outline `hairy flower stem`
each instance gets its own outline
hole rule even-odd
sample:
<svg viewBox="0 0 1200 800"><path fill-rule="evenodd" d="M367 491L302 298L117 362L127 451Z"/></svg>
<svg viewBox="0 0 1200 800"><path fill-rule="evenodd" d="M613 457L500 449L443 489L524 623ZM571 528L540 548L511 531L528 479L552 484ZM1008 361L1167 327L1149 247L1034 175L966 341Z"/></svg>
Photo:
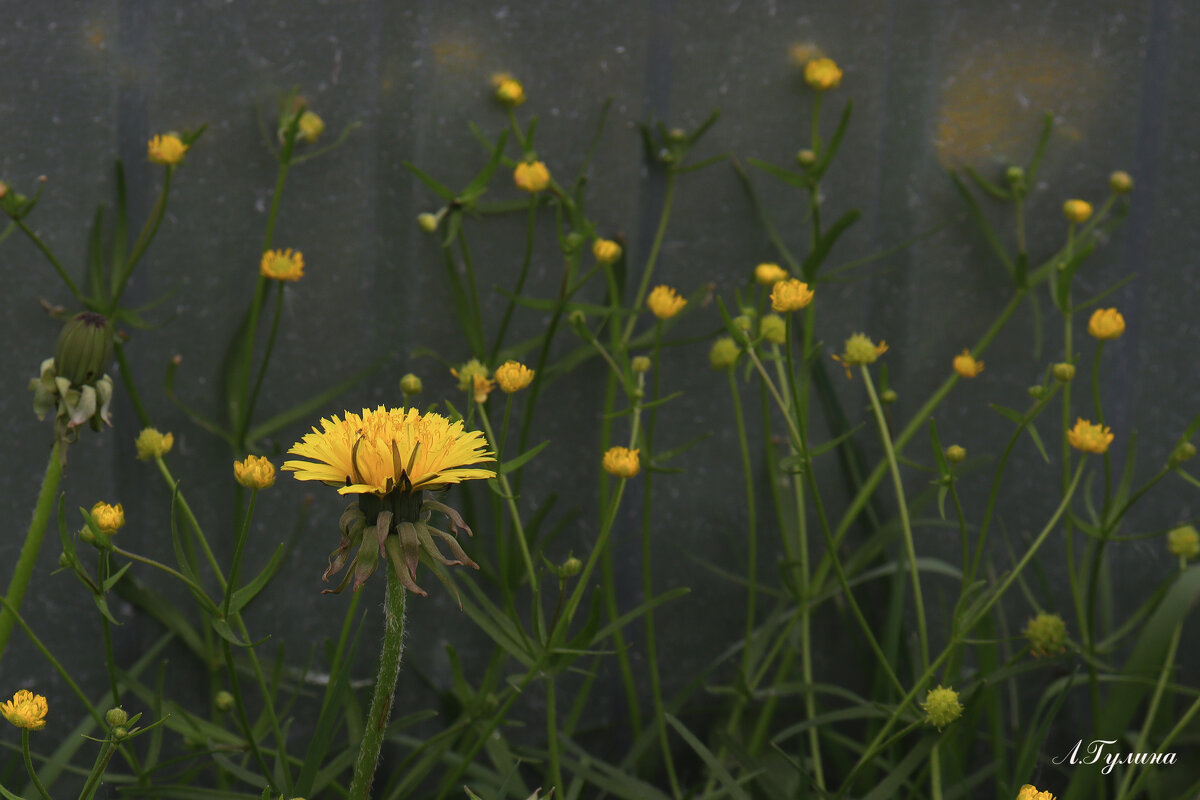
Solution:
<svg viewBox="0 0 1200 800"><path fill-rule="evenodd" d="M349 791L347 795L348 800L368 800L372 781L386 730L402 658L404 645L405 591L390 564L385 569L388 578L385 608L385 629L379 663L379 671L370 708L365 725Z"/></svg>
<svg viewBox="0 0 1200 800"><path fill-rule="evenodd" d="M867 367L863 364L861 371L880 431L880 436L891 471L903 534L913 591L921 653L921 664L925 669L929 666L929 644L919 572L916 561L915 546L901 477L895 452L883 410Z"/></svg>
<svg viewBox="0 0 1200 800"><path fill-rule="evenodd" d="M7 609L0 611L0 658L2 658L15 623L14 611L19 608L32 576L48 522L54 507L59 483L63 469L64 444L56 440L50 454L34 513L5 596Z"/></svg>

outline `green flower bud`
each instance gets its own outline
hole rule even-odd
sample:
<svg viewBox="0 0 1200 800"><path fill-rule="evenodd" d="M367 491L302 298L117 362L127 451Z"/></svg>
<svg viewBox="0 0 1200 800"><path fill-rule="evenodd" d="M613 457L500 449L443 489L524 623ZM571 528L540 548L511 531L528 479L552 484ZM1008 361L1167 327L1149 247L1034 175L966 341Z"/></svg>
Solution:
<svg viewBox="0 0 1200 800"><path fill-rule="evenodd" d="M432 234L436 231L439 225L439 221L438 216L432 213L426 212L418 215L417 222L422 231Z"/></svg>
<svg viewBox="0 0 1200 800"><path fill-rule="evenodd" d="M128 715L121 707L114 707L107 711L105 717L106 723L113 728L117 728L125 725L128 721Z"/></svg>
<svg viewBox="0 0 1200 800"><path fill-rule="evenodd" d="M714 369L723 370L732 368L740 355L740 351L735 341L729 337L722 337L715 341L710 352L710 364Z"/></svg>
<svg viewBox="0 0 1200 800"><path fill-rule="evenodd" d="M925 700L921 705L925 713L925 723L941 730L961 716L965 707L958 701L958 693L951 688L939 686L929 691Z"/></svg>
<svg viewBox="0 0 1200 800"><path fill-rule="evenodd" d="M1067 383L1073 380L1075 373L1075 368L1072 364L1063 362L1055 364L1052 369L1053 375L1056 380L1062 383Z"/></svg>
<svg viewBox="0 0 1200 800"><path fill-rule="evenodd" d="M1183 463L1188 461L1196 455L1196 447L1190 442L1183 442L1174 449L1169 458L1169 467L1176 468Z"/></svg>
<svg viewBox="0 0 1200 800"><path fill-rule="evenodd" d="M1029 386L1027 391L1030 397L1036 400L1042 399L1045 395L1045 388L1039 385Z"/></svg>
<svg viewBox="0 0 1200 800"><path fill-rule="evenodd" d="M635 373L644 373L649 371L652 365L650 358L643 356L638 356L632 359L631 368Z"/></svg>
<svg viewBox="0 0 1200 800"><path fill-rule="evenodd" d="M1176 528L1168 532L1168 549L1171 554L1186 559L1194 559L1200 556L1200 534L1194 526L1187 525Z"/></svg>
<svg viewBox="0 0 1200 800"><path fill-rule="evenodd" d="M776 344L784 344L786 337L786 322L780 315L771 313L765 316L761 321L760 330L761 335L769 342Z"/></svg>
<svg viewBox="0 0 1200 800"><path fill-rule="evenodd" d="M816 154L810 149L801 149L796 155L796 160L799 165L806 168L812 166L816 160Z"/></svg>
<svg viewBox="0 0 1200 800"><path fill-rule="evenodd" d="M741 331L748 332L753 328L753 321L751 317L743 314L738 316L733 319L733 323L734 327Z"/></svg>
<svg viewBox="0 0 1200 800"><path fill-rule="evenodd" d="M401 378L400 383L401 392L409 397L422 393L423 385L421 379L413 373L408 373Z"/></svg>
<svg viewBox="0 0 1200 800"><path fill-rule="evenodd" d="M898 399L898 395L894 389L889 388L880 393L880 400L885 404L890 404L895 403Z"/></svg>
<svg viewBox="0 0 1200 800"><path fill-rule="evenodd" d="M112 359L113 349L113 331L111 323L102 315L92 312L80 312L63 326L58 339L55 354L55 369L58 377L66 378L74 385L94 384L105 372Z"/></svg>
<svg viewBox="0 0 1200 800"><path fill-rule="evenodd" d="M572 556L562 563L560 568L562 576L566 578L575 577L581 573L583 565L580 559Z"/></svg>
<svg viewBox="0 0 1200 800"><path fill-rule="evenodd" d="M965 460L967 452L964 448L958 445L951 445L945 449L945 456L948 462L956 464Z"/></svg>
<svg viewBox="0 0 1200 800"><path fill-rule="evenodd" d="M1060 615L1042 612L1028 621L1022 632L1030 642L1031 654L1037 657L1060 654L1066 651L1067 630L1065 622Z"/></svg>
<svg viewBox="0 0 1200 800"><path fill-rule="evenodd" d="M215 696L215 705L218 710L222 712L230 712L235 706L235 698L231 693L225 690L220 690Z"/></svg>
<svg viewBox="0 0 1200 800"><path fill-rule="evenodd" d="M574 253L583 245L585 238L582 234L573 231L565 237L563 248L566 253Z"/></svg>
<svg viewBox="0 0 1200 800"><path fill-rule="evenodd" d="M1014 165L1008 167L1005 173L1006 180L1012 184L1019 184L1024 181L1025 175L1023 168Z"/></svg>
<svg viewBox="0 0 1200 800"><path fill-rule="evenodd" d="M128 729L122 726L113 727L111 731L111 736L114 741L121 741L127 738L129 734Z"/></svg>

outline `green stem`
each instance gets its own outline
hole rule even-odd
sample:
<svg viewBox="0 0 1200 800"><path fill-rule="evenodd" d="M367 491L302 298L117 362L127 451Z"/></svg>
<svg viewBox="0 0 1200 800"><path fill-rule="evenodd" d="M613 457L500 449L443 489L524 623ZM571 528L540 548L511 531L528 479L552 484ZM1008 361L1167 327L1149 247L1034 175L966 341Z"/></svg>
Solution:
<svg viewBox="0 0 1200 800"><path fill-rule="evenodd" d="M676 175L673 170L668 172L663 204L654 239L646 261L636 295L630 309L635 312L640 309L647 293L656 261L661 249L672 208L676 184ZM637 314L633 313L630 317L621 339L622 344L627 344L631 336L636 323Z"/></svg>
<svg viewBox="0 0 1200 800"><path fill-rule="evenodd" d="M348 800L368 800L372 781L386 730L402 658L404 645L405 592L390 564L385 567L388 575L384 637L379 662L379 672L348 794Z"/></svg>
<svg viewBox="0 0 1200 800"><path fill-rule="evenodd" d="M183 512L194 532L223 592L228 585L217 560L210 547L198 521L178 486L178 482L174 478L161 456L156 456L155 461L170 490L174 493Z"/></svg>
<svg viewBox="0 0 1200 800"><path fill-rule="evenodd" d="M39 793L44 800L51 800L50 796L37 775L33 765L29 744L30 732L29 728L22 728L22 749L25 763L27 770L32 782Z"/></svg>
<svg viewBox="0 0 1200 800"><path fill-rule="evenodd" d="M106 616L101 614L102 629L104 642L106 663L112 696L112 705L117 706L120 702L120 693L118 688L116 668L111 631L111 624ZM110 574L110 567L111 553L106 550L99 553L98 566L98 582L100 587L104 586Z"/></svg>
<svg viewBox="0 0 1200 800"><path fill-rule="evenodd" d="M245 438L253 412L270 360L277 335L281 316L284 286L282 282L278 282L276 297L272 320L265 348L256 378L247 400L235 441L239 451L244 450L246 446Z"/></svg>
<svg viewBox="0 0 1200 800"><path fill-rule="evenodd" d="M236 541L228 582L225 588L225 595L222 608L222 615L227 621L230 614L231 600L237 586L244 548L255 507L258 491L256 489L251 491L248 509L243 518Z"/></svg>
<svg viewBox="0 0 1200 800"><path fill-rule="evenodd" d="M534 241L534 229L538 204L538 197L534 194L530 198L527 227L525 251L519 276L502 318L491 353L490 360L493 364L496 360L516 305L516 299L523 289L531 265Z"/></svg>
<svg viewBox="0 0 1200 800"><path fill-rule="evenodd" d="M276 784L271 770L256 737L253 726L250 721L235 662L231 642L223 637L221 641L223 655L229 672L229 683L235 702L238 722L246 742L257 762L263 778L267 781L272 791L279 792L280 788ZM269 705L270 697L264 697L264 701Z"/></svg>
<svg viewBox="0 0 1200 800"><path fill-rule="evenodd" d="M546 705L547 737L551 785L550 794L558 796L562 794L563 781L560 762L558 735L556 700L556 695L553 670L545 672L545 679L547 695Z"/></svg>
<svg viewBox="0 0 1200 800"><path fill-rule="evenodd" d="M82 300L83 296L75 283L70 277L61 263L40 237L22 220L16 220L16 225L38 248L46 257L55 269L61 279L76 299Z"/></svg>
<svg viewBox="0 0 1200 800"><path fill-rule="evenodd" d="M5 596L7 609L0 612L0 659L2 659L15 623L14 613L20 606L33 573L49 519L54 507L54 503L63 469L64 444L56 440L49 458L34 513Z"/></svg>
<svg viewBox="0 0 1200 800"><path fill-rule="evenodd" d="M200 586L178 571L171 567L154 560L129 551L124 550L116 546L112 546L112 552L134 561L142 563L160 570L174 577L182 582L192 591L196 598L205 608L209 612L216 612L218 609Z"/></svg>
<svg viewBox="0 0 1200 800"><path fill-rule="evenodd" d="M538 586L535 572L525 533L516 504L513 492L505 474L497 470L497 480L503 493L511 516L532 592L537 596L538 592ZM487 437L494 449L499 453L499 444L494 434L485 406L478 404L479 416Z"/></svg>
<svg viewBox="0 0 1200 800"><path fill-rule="evenodd" d="M733 402L745 483L747 518L747 602L742 664L743 676L749 676L751 669L751 644L756 621L757 569L756 502L754 487L754 474L750 455L743 410L734 370L730 369L728 375Z"/></svg>
<svg viewBox="0 0 1200 800"><path fill-rule="evenodd" d="M942 800L941 769L938 744L936 742L931 749L930 756L931 794L931 800Z"/></svg>
<svg viewBox="0 0 1200 800"><path fill-rule="evenodd" d="M121 379L142 428L151 427L150 418L142 402L133 380L132 372L124 351L123 344L117 340L114 344L114 352L118 364Z"/></svg>
<svg viewBox="0 0 1200 800"><path fill-rule="evenodd" d="M134 268L153 240L164 217L172 179L175 167L170 165L166 171L162 190L148 220L139 235L126 263L120 267L121 271L119 279L114 275L116 283L108 310L109 316L117 310L121 297Z"/></svg>
<svg viewBox="0 0 1200 800"><path fill-rule="evenodd" d="M894 448L883 411L867 366L862 364L861 371L880 431L880 436L890 468L897 499L898 508L912 583L923 669L929 667L929 645L919 570L916 562L915 545L910 523L902 481Z"/></svg>

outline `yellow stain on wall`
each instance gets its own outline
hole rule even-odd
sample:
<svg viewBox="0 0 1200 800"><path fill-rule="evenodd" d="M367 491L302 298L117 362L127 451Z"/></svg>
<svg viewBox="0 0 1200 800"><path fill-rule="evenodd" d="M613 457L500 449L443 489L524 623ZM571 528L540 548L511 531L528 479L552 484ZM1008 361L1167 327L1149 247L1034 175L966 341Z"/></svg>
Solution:
<svg viewBox="0 0 1200 800"><path fill-rule="evenodd" d="M1088 109L1072 102L1076 97L1096 97L1104 75L1102 66L1087 53L1070 50L1055 42L1006 41L986 42L972 42L970 50L949 61L952 66L942 86L935 144L941 164L946 167L987 164L1024 164L1031 156L1044 112L1050 111L1061 119L1053 134L1076 142L1082 139L1091 117Z"/></svg>

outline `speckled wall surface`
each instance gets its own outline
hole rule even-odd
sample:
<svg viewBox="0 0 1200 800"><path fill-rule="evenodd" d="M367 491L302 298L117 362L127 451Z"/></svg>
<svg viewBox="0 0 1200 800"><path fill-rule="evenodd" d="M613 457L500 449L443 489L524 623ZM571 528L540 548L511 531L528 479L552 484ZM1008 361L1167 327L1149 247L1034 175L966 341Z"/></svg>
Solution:
<svg viewBox="0 0 1200 800"><path fill-rule="evenodd" d="M690 129L719 107L723 114L697 155L726 152L787 164L807 134L809 99L787 53L795 42L815 42L846 68L843 87L826 99L835 110L852 97L855 117L824 191L832 214L857 206L864 217L839 244L831 264L847 263L949 222L945 228L872 266L866 279L824 288L817 334L832 346L860 328L886 340L898 419L907 419L947 373L951 357L979 336L1009 297L1007 278L972 226L945 170L970 164L991 175L1030 155L1045 110L1058 121L1030 206L1030 251L1048 255L1061 241L1064 197L1103 198L1109 171L1126 168L1137 180L1130 217L1076 280L1082 295L1138 273L1113 299L1130 323L1124 337L1106 350L1105 412L1121 459L1138 427L1138 476L1153 474L1200 405L1196 352L1200 228L1190 221L1199 179L1200 112L1194 77L1200 69L1200 8L1182 0L1033 3L881 2L370 2L24 3L8 1L0 30L0 177L21 188L47 175L46 195L29 222L78 276L94 207L113 202L112 159L124 159L134 221L148 214L162 174L145 160L145 140L156 131L210 126L176 177L168 217L129 289L134 305L176 291L151 317L163 325L127 343L134 375L158 426L178 436L171 463L222 554L232 548L230 456L225 445L188 422L162 392L165 365L182 354L177 392L206 415L218 413L217 367L252 292L275 166L257 131L256 103L271 117L279 92L298 86L334 132L361 121L345 147L293 170L284 199L275 242L304 250L308 274L286 292L282 330L260 407L269 415L392 352L393 361L325 411L400 401L396 381L408 370L425 376L428 397L446 396L454 385L436 361L411 355L432 346L451 362L467 358L436 247L413 223L436 199L402 165L411 160L451 186L463 186L487 158L466 125L497 134L506 124L487 83L497 69L520 75L530 99L520 112L541 115L537 151L557 173L576 172L606 96L614 102L590 175L588 208L607 230L626 235L633 265L645 258L662 199L662 181L645 168L636 124L651 118ZM729 393L699 344L673 351L662 386L687 392L658 427L657 441L682 443L704 429L715 433L688 456L688 473L655 481L657 585L691 587L689 597L663 609L659 627L669 686L679 686L738 635L744 594L696 563L742 564L744 512ZM58 327L37 302L66 303L69 296L29 241L14 235L0 245L4 303L0 409L6 467L0 474L0 568L15 561L49 446L50 426L36 424L24 386L53 347ZM687 291L711 281L727 299L754 264L775 256L733 169L723 164L684 178L656 275ZM552 444L526 474L523 503L534 508L556 490L561 508L581 511L554 550L583 552L595 535L595 475L603 374L594 361L552 386L534 439ZM73 446L64 486L68 515L102 497L125 504L124 546L169 560L169 494L151 467L134 459L135 416L121 396L114 429ZM987 403L1019 406L1061 346L1061 330L1043 293L1045 351L1034 358L1027 305L986 355L987 371L957 388L937 415L942 438L995 457L1010 429ZM252 631L277 631L294 665L337 628L347 597L321 596L319 576L337 539L338 498L318 490L298 550L249 616ZM70 574L52 574L59 549L52 530L25 611L48 645L94 694L104 689L102 649L92 603ZM445 641L466 652L469 671L489 646L444 592L412 603L404 692L423 699L420 676L447 684ZM1005 480L1002 528L1017 541L1036 533L1056 504L1057 465L1045 466L1027 439ZM471 228L481 286L511 286L523 252L522 223L493 217ZM248 569L256 569L292 530L308 488L285 476L261 502ZM1141 598L1171 567L1159 540L1113 547L1115 595ZM1130 533L1157 530L1197 514L1197 489L1171 479L1138 508ZM73 702L20 633L0 670L0 693L32 684ZM632 608L640 598L636 485L616 533L620 580ZM756 173L755 184L787 242L804 245L803 206L791 190ZM545 298L557 289L559 260L548 214L540 229L528 293ZM128 665L161 634L158 626L119 607L118 661ZM958 540L942 527L922 524L917 547L952 556ZM851 420L865 418L861 383L835 381ZM836 626L817 624L829 647L817 673L840 671ZM1042 551L1047 587L1063 582L1060 541ZM685 321L682 336L715 331L720 320L714 307ZM525 308L515 318L515 339L536 334L546 319ZM965 484L967 503L982 507L990 466ZM487 291L483 311L494 327L505 298ZM1184 668L1197 666L1195 637L1185 637ZM277 437L284 448L308 428L298 423ZM842 487L832 462L823 480L835 497ZM494 197L515 200L517 191L498 178ZM376 608L383 581L364 588ZM563 329L561 352L576 343ZM356 678L370 676L366 654Z"/></svg>

